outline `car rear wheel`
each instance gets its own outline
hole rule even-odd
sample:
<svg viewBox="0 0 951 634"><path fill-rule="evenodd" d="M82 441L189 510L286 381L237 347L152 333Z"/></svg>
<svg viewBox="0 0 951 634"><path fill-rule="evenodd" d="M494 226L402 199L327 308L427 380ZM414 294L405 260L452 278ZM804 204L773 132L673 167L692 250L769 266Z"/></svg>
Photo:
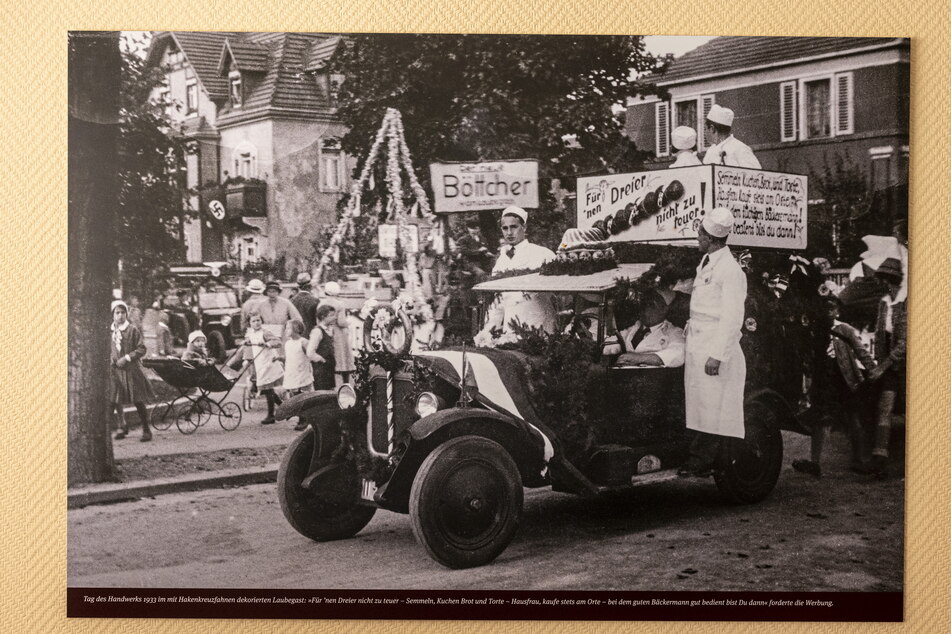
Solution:
<svg viewBox="0 0 951 634"><path fill-rule="evenodd" d="M362 482L352 462L339 463L331 478L321 479L321 483L329 484L324 490L307 489L301 484L309 474L311 459L316 440L316 430L312 427L295 438L285 453L278 474L278 496L284 516L295 530L314 541L327 541L351 537L367 525L375 513L376 507L362 504L360 498Z"/></svg>
<svg viewBox="0 0 951 634"><path fill-rule="evenodd" d="M745 413L745 439L730 438L724 442L715 476L716 483L721 493L728 501L738 504L748 504L760 501L770 494L778 480L782 465L783 442L775 412L763 402L754 402L747 406Z"/></svg>
<svg viewBox="0 0 951 634"><path fill-rule="evenodd" d="M216 362L220 364L225 362L227 349L224 335L220 331L214 330L208 333L207 343L208 353Z"/></svg>
<svg viewBox="0 0 951 634"><path fill-rule="evenodd" d="M411 490L409 507L414 535L433 559L450 568L467 568L487 564L501 554L514 537L521 519L523 500L522 482L516 464L506 450L493 440L476 436L464 436L450 440L436 448L425 460L417 473Z"/></svg>

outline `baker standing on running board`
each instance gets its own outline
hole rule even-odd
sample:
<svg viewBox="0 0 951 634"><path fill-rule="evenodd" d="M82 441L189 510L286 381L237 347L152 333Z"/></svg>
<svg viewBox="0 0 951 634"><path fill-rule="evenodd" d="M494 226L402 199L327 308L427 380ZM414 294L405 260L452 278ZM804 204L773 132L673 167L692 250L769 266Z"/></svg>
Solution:
<svg viewBox="0 0 951 634"><path fill-rule="evenodd" d="M723 437L745 438L743 405L746 370L745 358L739 343L743 324L747 289L747 278L725 243L735 221L729 209L719 207L706 214L698 231L699 250L704 254L697 272L690 301L690 319L687 326L685 373L686 427L696 432L687 463L678 472L680 476L707 477L713 472Z"/></svg>

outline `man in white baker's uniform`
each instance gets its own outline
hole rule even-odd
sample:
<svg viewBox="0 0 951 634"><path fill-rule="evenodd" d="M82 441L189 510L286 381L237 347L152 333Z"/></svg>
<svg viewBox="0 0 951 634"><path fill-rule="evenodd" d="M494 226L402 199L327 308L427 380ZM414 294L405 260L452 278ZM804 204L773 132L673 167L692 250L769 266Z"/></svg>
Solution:
<svg viewBox="0 0 951 634"><path fill-rule="evenodd" d="M696 153L697 132L692 128L687 126L678 126L671 134L671 142L676 151L675 160L668 168L673 168L703 165Z"/></svg>
<svg viewBox="0 0 951 634"><path fill-rule="evenodd" d="M734 112L730 109L717 105L713 105L708 113L705 124L705 131L713 144L708 148L704 157L704 164L715 164L739 167L761 169L761 165L749 146L736 139L732 134L732 127L734 119Z"/></svg>
<svg viewBox="0 0 951 634"><path fill-rule="evenodd" d="M542 328L549 333L554 333L557 327L557 318L552 295L544 293L505 292L489 308L485 325L477 337L484 340L492 329L502 329L503 336L512 332L511 326L514 319L525 325ZM492 270L493 275L507 271L525 269L537 270L546 262L555 258L555 254L547 248L529 242L525 237L528 214L523 208L511 206L502 211L501 222L501 229L505 243Z"/></svg>
<svg viewBox="0 0 951 634"><path fill-rule="evenodd" d="M741 329L743 325L747 287L747 277L725 243L735 221L729 209L718 207L706 214L698 231L699 250L704 254L695 277L690 305L690 318L687 329L685 372L686 426L697 433L691 445L689 460L678 473L683 476L707 477L712 473L723 437L745 438L743 409L746 368L745 358L740 346Z"/></svg>

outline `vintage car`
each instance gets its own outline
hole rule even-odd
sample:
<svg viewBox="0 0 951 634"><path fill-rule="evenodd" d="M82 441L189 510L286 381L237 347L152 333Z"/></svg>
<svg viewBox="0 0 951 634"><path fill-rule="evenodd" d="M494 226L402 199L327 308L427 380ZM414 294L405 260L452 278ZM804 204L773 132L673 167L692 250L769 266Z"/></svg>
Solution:
<svg viewBox="0 0 951 634"><path fill-rule="evenodd" d="M244 335L240 330L240 318L241 308L238 302L238 294L234 288L214 276L208 275L204 277L180 277L161 303L161 308L169 313L169 326L178 345L184 345L191 330L199 328L206 334L208 353L220 363L225 362L227 351L237 346L236 340Z"/></svg>
<svg viewBox="0 0 951 634"><path fill-rule="evenodd" d="M592 358L572 360L591 375L590 385L611 402L591 402L608 414L580 428L561 416L544 415L545 396L532 381L539 367L532 355L518 350L456 347L401 357L379 353L362 384L295 397L279 408L278 417L299 416L311 426L289 446L279 471L279 499L286 518L299 533L318 542L349 537L360 531L380 508L411 515L413 534L433 559L450 568L478 567L495 559L513 539L522 517L523 487L544 487L585 496L596 496L675 478L686 457L690 436L685 427L683 368L621 367L601 347L614 330L612 291L621 280L638 278L651 264L621 264L616 268L586 275L524 275L487 281L475 287L476 292L490 294L513 291L553 293L561 309L561 328L591 342ZM758 502L770 494L779 477L783 451L781 429L802 432L795 411L801 387L773 372L753 372L746 387L746 438L723 442L714 480L725 501L742 504Z"/></svg>

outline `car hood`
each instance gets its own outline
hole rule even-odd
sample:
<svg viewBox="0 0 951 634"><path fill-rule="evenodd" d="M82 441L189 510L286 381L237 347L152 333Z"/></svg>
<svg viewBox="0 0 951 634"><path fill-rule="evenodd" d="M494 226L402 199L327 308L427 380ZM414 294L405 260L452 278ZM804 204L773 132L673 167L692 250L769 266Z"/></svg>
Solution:
<svg viewBox="0 0 951 634"><path fill-rule="evenodd" d="M504 413L525 422L544 438L546 461L551 457L553 450L544 426L532 407L529 396L530 385L528 381L528 356L520 352L480 348L449 348L442 350L421 352L413 355L419 364L430 369L440 378L458 386L463 372L463 360L466 367L465 373L467 390L474 394L477 401L489 408Z"/></svg>

